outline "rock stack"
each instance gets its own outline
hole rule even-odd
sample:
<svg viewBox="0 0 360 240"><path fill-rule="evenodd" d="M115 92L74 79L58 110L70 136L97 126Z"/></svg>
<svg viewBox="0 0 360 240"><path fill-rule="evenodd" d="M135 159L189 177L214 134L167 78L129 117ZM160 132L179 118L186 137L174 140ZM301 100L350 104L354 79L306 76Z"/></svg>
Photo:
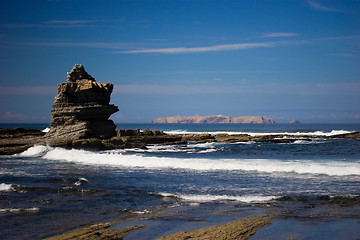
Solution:
<svg viewBox="0 0 360 240"><path fill-rule="evenodd" d="M104 83L96 82L94 78L87 73L82 65L76 64L68 74L66 83L58 84L58 94L55 98L51 112L52 120L50 126L51 128L47 135L52 141L69 141L78 139L93 138L104 139L116 136L116 126L113 121L108 119L112 114L118 111L118 107L108 103L113 89L113 85L109 83Z"/></svg>

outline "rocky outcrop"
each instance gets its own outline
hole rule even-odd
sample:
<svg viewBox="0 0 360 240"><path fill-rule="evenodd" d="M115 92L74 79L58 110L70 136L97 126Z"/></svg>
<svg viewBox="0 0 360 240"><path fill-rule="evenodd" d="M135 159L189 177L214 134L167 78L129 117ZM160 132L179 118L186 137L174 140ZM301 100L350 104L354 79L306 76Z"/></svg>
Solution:
<svg viewBox="0 0 360 240"><path fill-rule="evenodd" d="M243 123L248 123L246 124L253 123L261 124L266 123L276 123L273 119L265 117L255 116L249 116L233 117L218 115L216 116L186 116L168 117L158 118L152 121L152 123L205 123L203 124L211 123L209 124L218 123L236 123L234 124Z"/></svg>
<svg viewBox="0 0 360 240"><path fill-rule="evenodd" d="M10 129L0 128L0 155L10 155L24 151L36 144L46 144L44 138L43 140L44 133L39 130L26 129L20 128Z"/></svg>
<svg viewBox="0 0 360 240"><path fill-rule="evenodd" d="M109 104L113 86L111 83L104 83L96 82L94 78L87 73L82 65L76 64L68 74L66 83L58 84L58 94L55 98L51 112L52 118L49 131L46 136L50 139L50 143L60 142L78 139L93 138L105 139L110 138L116 135L116 126L113 121L108 119L112 114L118 111L118 107L113 105Z"/></svg>
<svg viewBox="0 0 360 240"><path fill-rule="evenodd" d="M184 239L192 240L199 239L197 240L214 239L220 240L229 239L246 240L256 233L256 231L271 224L273 218L266 216L255 216L241 219L236 221L225 224L211 226L191 231L183 232L176 233L171 235L159 238L158 240L186 240Z"/></svg>

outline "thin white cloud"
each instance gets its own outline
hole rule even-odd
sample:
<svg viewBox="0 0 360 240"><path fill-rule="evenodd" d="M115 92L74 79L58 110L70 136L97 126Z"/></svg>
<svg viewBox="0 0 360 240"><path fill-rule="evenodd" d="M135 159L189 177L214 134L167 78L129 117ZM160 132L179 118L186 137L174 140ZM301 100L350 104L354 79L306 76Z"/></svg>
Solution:
<svg viewBox="0 0 360 240"><path fill-rule="evenodd" d="M44 23L49 24L78 24L91 23L96 21L93 20L50 20L52 21L47 21Z"/></svg>
<svg viewBox="0 0 360 240"><path fill-rule="evenodd" d="M18 42L17 44L33 46L54 47L73 47L96 48L103 48L123 50L124 51L118 51L112 52L122 54L127 53L131 54L138 53L160 53L164 54L187 53L208 52L225 51L238 50L254 48L261 48L274 47L280 45L295 45L304 44L308 41L293 41L276 41L272 42L252 43L244 43L232 44L209 46L204 47L188 48L184 47L170 48L144 49L130 50L125 49L137 48L140 43L129 43L125 42L121 43L107 42Z"/></svg>
<svg viewBox="0 0 360 240"><path fill-rule="evenodd" d="M95 24L101 21L89 20L49 20L51 21L47 21L40 23L14 23L0 24L0 28L13 28L11 29L18 28L72 28L93 27L98 27L99 25Z"/></svg>
<svg viewBox="0 0 360 240"><path fill-rule="evenodd" d="M319 3L314 1L315 0L309 0L308 3L311 8L315 10L326 12L341 12L341 10L333 8L328 7L323 5Z"/></svg>
<svg viewBox="0 0 360 240"><path fill-rule="evenodd" d="M114 85L114 94L139 95L155 95L159 96L180 95L203 94L228 93L234 90L233 88L225 87L219 88L215 86L206 86L202 85L198 86L188 85L167 85L137 84L126 84L122 85Z"/></svg>
<svg viewBox="0 0 360 240"><path fill-rule="evenodd" d="M22 95L20 96L29 95L54 95L54 97L57 93L57 89L56 86L26 86L16 87L0 86L0 95L4 96L15 95Z"/></svg>
<svg viewBox="0 0 360 240"><path fill-rule="evenodd" d="M191 47L193 48L185 47L168 48L148 49L132 50L116 52L114 53L162 53L166 54L183 53L188 53L209 52L224 51L237 50L255 48L273 47L274 46L278 44L274 42L264 42L262 43L245 43L231 44L219 45L200 47Z"/></svg>
<svg viewBox="0 0 360 240"><path fill-rule="evenodd" d="M28 28L41 27L44 25L42 24L24 24L12 23L9 23L5 24L0 24L0 28L12 28L10 29L19 28Z"/></svg>
<svg viewBox="0 0 360 240"><path fill-rule="evenodd" d="M5 112L4 114L0 114L0 120L3 121L22 121L27 119L27 116L23 114L16 114L9 112Z"/></svg>
<svg viewBox="0 0 360 240"><path fill-rule="evenodd" d="M46 27L55 28L76 28L93 27L97 27L96 22L98 21L90 20L51 20L53 21L48 21L44 23L45 28Z"/></svg>
<svg viewBox="0 0 360 240"><path fill-rule="evenodd" d="M342 92L346 92L349 94L357 93L360 89L360 83L325 83L297 84L271 83L273 82L265 83L260 82L258 83L253 83L247 80L245 81L240 80L237 84L229 85L217 84L209 85L205 84L191 85L165 85L155 84L157 85L149 84L132 84L114 85L114 95L142 95L153 96L151 95L160 96L174 96L208 94L268 94L272 95L293 93L303 96L308 96L331 95Z"/></svg>
<svg viewBox="0 0 360 240"><path fill-rule="evenodd" d="M298 35L298 33L294 33L280 32L274 32L272 33L262 33L260 34L264 37L293 37Z"/></svg>
<svg viewBox="0 0 360 240"><path fill-rule="evenodd" d="M75 47L96 48L100 48L119 49L128 49L128 48L133 46L134 44L125 43L97 42L22 42L19 44L35 46L54 47Z"/></svg>
<svg viewBox="0 0 360 240"><path fill-rule="evenodd" d="M349 58L353 58L360 59L360 55L359 57L357 54L349 53L334 53L329 55L332 55L330 56L344 57Z"/></svg>
<svg viewBox="0 0 360 240"><path fill-rule="evenodd" d="M301 41L283 41L263 42L243 43L229 44L209 46L199 47L186 47L164 48L158 48L130 50L124 51L118 51L113 53L125 54L148 53L174 54L179 53L190 53L209 52L228 51L241 50L255 48L264 48L275 47L281 45L295 45L307 43L308 42L303 40Z"/></svg>
<svg viewBox="0 0 360 240"><path fill-rule="evenodd" d="M332 37L320 38L317 40L343 40L352 39L356 39L360 38L360 35L349 35L345 36L340 36Z"/></svg>

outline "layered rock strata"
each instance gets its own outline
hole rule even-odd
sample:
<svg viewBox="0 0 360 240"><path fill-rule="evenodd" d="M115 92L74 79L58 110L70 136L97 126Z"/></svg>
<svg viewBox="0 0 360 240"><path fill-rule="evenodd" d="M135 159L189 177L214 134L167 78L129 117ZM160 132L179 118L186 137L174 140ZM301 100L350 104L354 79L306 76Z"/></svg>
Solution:
<svg viewBox="0 0 360 240"><path fill-rule="evenodd" d="M36 144L46 144L46 143L43 137L46 134L38 130L25 129L21 128L10 129L0 128L0 155L10 155L22 152L35 145Z"/></svg>
<svg viewBox="0 0 360 240"><path fill-rule="evenodd" d="M50 126L50 130L47 135L51 142L72 140L90 138L97 138L101 139L110 138L116 135L116 126L113 121L108 119L112 114L118 111L118 107L110 104L110 98L113 88L113 84L96 82L94 78L87 73L82 65L76 64L68 74L66 83L58 84L58 94L55 98L51 112L52 119Z"/></svg>
<svg viewBox="0 0 360 240"><path fill-rule="evenodd" d="M158 118L152 121L152 123L198 123L209 124L218 123L222 124L223 123L236 123L234 124L243 123L254 123L258 124L269 123L276 123L273 119L265 117L255 116L249 116L233 117L218 115L216 116L184 116L170 117L166 117Z"/></svg>

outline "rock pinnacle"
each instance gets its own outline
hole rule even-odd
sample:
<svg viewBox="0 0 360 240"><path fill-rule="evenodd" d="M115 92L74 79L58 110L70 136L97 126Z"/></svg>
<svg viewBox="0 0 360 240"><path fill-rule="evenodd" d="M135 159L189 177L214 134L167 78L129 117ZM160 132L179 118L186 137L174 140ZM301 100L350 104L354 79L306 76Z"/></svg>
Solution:
<svg viewBox="0 0 360 240"><path fill-rule="evenodd" d="M85 79L93 81L95 81L95 79L85 71L85 68L80 64L75 64L71 71L68 73L67 78L66 77L67 82L76 82L77 80L81 80Z"/></svg>

